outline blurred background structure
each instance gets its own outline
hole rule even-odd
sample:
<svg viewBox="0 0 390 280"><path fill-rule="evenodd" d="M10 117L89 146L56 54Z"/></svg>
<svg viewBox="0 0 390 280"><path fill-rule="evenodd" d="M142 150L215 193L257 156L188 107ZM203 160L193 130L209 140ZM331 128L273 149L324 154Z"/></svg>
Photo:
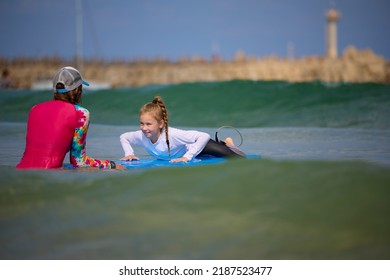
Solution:
<svg viewBox="0 0 390 280"><path fill-rule="evenodd" d="M336 58L338 54L337 45L337 22L340 18L340 14L336 9L332 8L333 9L328 10L327 15L326 13L327 25L326 41L327 43L327 56L330 58Z"/></svg>
<svg viewBox="0 0 390 280"><path fill-rule="evenodd" d="M19 0L5 0L0 2L0 25L3 39L0 48L0 68L8 70L9 86L15 88L44 88L58 67L69 64L80 68L85 77L104 87L118 87L135 86L153 83L175 83L197 81L215 81L235 79L262 80L308 81L318 80L328 82L389 82L390 39L387 35L390 24L390 18L387 14L390 9L390 2L384 0L364 1L312 1L308 0L290 1L212 0L188 1L127 1L79 0L57 3L46 0L29 1ZM342 12L343 22L337 23ZM320 17L327 11L326 18Z"/></svg>

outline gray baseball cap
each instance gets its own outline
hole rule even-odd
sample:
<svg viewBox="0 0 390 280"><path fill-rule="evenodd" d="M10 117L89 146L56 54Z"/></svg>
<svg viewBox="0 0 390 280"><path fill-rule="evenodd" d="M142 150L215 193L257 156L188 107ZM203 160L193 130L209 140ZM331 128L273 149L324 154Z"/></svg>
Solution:
<svg viewBox="0 0 390 280"><path fill-rule="evenodd" d="M53 81L53 90L59 93L65 93L73 90L80 86L82 84L88 86L89 86L89 83L83 80L81 75L79 71L73 67L67 66L68 67L64 67L54 76ZM64 89L56 89L56 84L60 83L64 85Z"/></svg>

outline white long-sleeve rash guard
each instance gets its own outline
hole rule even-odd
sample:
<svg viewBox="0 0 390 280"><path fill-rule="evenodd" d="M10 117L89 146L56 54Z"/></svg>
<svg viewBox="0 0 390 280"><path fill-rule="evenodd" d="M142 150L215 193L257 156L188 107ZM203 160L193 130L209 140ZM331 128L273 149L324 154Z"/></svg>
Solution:
<svg viewBox="0 0 390 280"><path fill-rule="evenodd" d="M210 140L210 136L206 133L194 130L184 130L170 127L168 128L170 149L170 157L168 153L168 147L166 141L165 130L162 131L157 142L153 144L140 130L132 132L123 133L120 137L120 141L125 154L125 156L134 155L134 151L131 145L138 145L144 147L150 155L158 159L165 160L169 160L171 159L185 157L189 160L191 160L199 154Z"/></svg>

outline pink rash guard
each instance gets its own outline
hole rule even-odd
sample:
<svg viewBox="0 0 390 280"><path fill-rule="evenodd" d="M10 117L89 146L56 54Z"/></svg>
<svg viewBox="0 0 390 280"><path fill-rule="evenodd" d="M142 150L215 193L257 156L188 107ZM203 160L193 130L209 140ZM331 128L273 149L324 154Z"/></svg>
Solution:
<svg viewBox="0 0 390 280"><path fill-rule="evenodd" d="M89 112L85 108L62 101L56 100L41 103L33 107L30 112L27 125L26 144L25 150L22 158L20 162L16 167L21 169L30 168L61 168L64 160L66 153L70 151L70 161L73 167L88 167L111 168L110 160L99 160L91 158L86 155L86 137L89 124Z"/></svg>

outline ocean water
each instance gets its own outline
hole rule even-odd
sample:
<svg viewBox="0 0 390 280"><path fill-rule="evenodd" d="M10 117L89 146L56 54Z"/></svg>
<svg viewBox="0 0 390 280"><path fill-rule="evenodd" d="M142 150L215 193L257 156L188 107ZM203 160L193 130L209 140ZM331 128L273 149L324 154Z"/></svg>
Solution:
<svg viewBox="0 0 390 280"><path fill-rule="evenodd" d="M163 96L169 111L170 126L206 131L212 136L221 125L236 126L243 138L241 149L249 154L261 155L261 158L241 159L205 166L119 170L37 170L23 171L14 169L24 151L26 123L29 109L35 104L52 98L52 93L45 91L0 91L0 259L390 259L390 228L387 217L390 210L390 85L376 84L346 84L229 81L225 82L191 83L172 85L153 85L141 87L85 92L82 104L91 112L91 123L87 143L87 153L92 157L117 160L123 155L118 136L123 132L138 129L138 110L141 105L152 100L155 95ZM219 131L218 138L230 136L238 143L241 139L235 130L226 128ZM136 148L137 155L148 156L144 150Z"/></svg>

